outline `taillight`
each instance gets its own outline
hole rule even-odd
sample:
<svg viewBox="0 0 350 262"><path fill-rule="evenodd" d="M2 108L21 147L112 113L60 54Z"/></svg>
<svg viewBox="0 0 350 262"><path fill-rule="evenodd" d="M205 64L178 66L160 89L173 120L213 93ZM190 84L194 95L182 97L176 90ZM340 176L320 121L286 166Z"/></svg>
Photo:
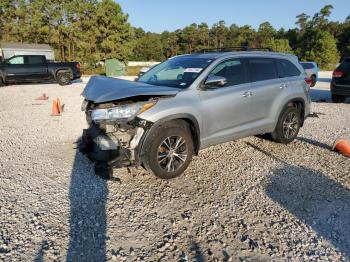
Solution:
<svg viewBox="0 0 350 262"><path fill-rule="evenodd" d="M304 78L304 80L309 87L310 87L312 83L312 79L310 78Z"/></svg>
<svg viewBox="0 0 350 262"><path fill-rule="evenodd" d="M343 72L339 71L334 71L333 73L333 77L336 78L341 78L343 76Z"/></svg>
<svg viewBox="0 0 350 262"><path fill-rule="evenodd" d="M81 68L80 63L77 63L76 67L79 72Z"/></svg>

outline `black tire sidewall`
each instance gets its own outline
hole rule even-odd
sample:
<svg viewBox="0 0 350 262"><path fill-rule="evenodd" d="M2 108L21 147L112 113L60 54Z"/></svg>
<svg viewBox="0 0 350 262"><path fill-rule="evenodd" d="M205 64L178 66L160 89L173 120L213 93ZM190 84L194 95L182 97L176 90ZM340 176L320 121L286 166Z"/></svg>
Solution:
<svg viewBox="0 0 350 262"><path fill-rule="evenodd" d="M315 87L316 83L316 76L312 75L311 78L312 82L310 86L311 87Z"/></svg>
<svg viewBox="0 0 350 262"><path fill-rule="evenodd" d="M181 175L186 169L191 161L193 153L194 148L193 144L193 140L189 129L185 122L181 121L172 121L161 126L158 126L155 130L151 130L143 146L143 154L142 161L147 170L149 171L159 178L164 179L169 179L174 178ZM179 169L173 172L168 172L159 166L157 156L158 158L158 150L160 145L166 138L171 136L181 136L186 141L188 154L187 159Z"/></svg>
<svg viewBox="0 0 350 262"><path fill-rule="evenodd" d="M57 77L56 77L58 84L62 86L67 85L69 85L71 82L70 78L70 74L66 72L59 72L58 74L57 72ZM64 81L64 79L69 79L66 81Z"/></svg>
<svg viewBox="0 0 350 262"><path fill-rule="evenodd" d="M287 107L282 113L279 118L275 131L272 133L272 137L275 141L283 144L287 144L293 141L297 136L300 129L302 120L301 117L301 111L294 107ZM292 138L286 139L288 138L285 138L283 130L283 123L288 114L290 113L293 112L297 114L298 118L298 126L296 134Z"/></svg>

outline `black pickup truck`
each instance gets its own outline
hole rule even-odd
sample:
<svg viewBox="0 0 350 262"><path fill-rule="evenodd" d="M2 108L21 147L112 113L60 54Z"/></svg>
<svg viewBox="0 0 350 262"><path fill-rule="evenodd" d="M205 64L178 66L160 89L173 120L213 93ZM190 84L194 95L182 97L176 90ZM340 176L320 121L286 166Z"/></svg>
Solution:
<svg viewBox="0 0 350 262"><path fill-rule="evenodd" d="M48 62L45 56L35 55L18 55L10 58L0 63L0 86L11 83L28 82L37 82L42 81L53 80L57 81L61 85L66 85L71 84L71 80L77 79L81 77L80 68L80 64L77 62Z"/></svg>

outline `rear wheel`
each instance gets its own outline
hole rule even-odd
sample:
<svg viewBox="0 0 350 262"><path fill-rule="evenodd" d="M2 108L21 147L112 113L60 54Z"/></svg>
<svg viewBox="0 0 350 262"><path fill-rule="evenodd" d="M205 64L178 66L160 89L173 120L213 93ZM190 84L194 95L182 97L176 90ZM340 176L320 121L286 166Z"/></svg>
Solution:
<svg viewBox="0 0 350 262"><path fill-rule="evenodd" d="M182 174L188 166L192 158L194 147L191 133L187 123L182 120L173 120L175 121L170 121L160 126L149 134L143 146L142 159L143 163L147 170L148 170L158 177L164 179L169 179L174 178Z"/></svg>
<svg viewBox="0 0 350 262"><path fill-rule="evenodd" d="M62 86L71 84L71 74L68 72L58 72L56 78L56 79L58 83L58 84Z"/></svg>
<svg viewBox="0 0 350 262"><path fill-rule="evenodd" d="M334 95L332 93L332 102L335 103L341 103L345 101L345 97L344 96Z"/></svg>
<svg viewBox="0 0 350 262"><path fill-rule="evenodd" d="M316 77L317 76L313 75L311 77L311 85L309 86L314 87L316 84Z"/></svg>
<svg viewBox="0 0 350 262"><path fill-rule="evenodd" d="M289 107L284 110L279 119L275 130L271 135L272 139L277 142L285 144L287 144L291 142L297 137L301 124L302 120L301 119L301 113L297 108L293 107Z"/></svg>

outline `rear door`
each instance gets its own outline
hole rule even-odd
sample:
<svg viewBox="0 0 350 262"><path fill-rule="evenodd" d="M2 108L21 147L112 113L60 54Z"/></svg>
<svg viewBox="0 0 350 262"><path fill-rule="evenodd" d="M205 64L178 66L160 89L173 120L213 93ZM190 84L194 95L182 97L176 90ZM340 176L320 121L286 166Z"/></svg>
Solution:
<svg viewBox="0 0 350 262"><path fill-rule="evenodd" d="M48 79L49 75L46 60L44 56L25 56L25 63L27 66L27 74L26 76L27 80L39 80Z"/></svg>
<svg viewBox="0 0 350 262"><path fill-rule="evenodd" d="M254 113L254 128L257 133L265 132L268 127L274 122L274 118L271 112L272 112L275 100L280 96L281 92L284 92L288 84L286 80L278 76L278 71L276 62L275 58L253 57L248 59L249 77L251 82L252 102L252 109Z"/></svg>

